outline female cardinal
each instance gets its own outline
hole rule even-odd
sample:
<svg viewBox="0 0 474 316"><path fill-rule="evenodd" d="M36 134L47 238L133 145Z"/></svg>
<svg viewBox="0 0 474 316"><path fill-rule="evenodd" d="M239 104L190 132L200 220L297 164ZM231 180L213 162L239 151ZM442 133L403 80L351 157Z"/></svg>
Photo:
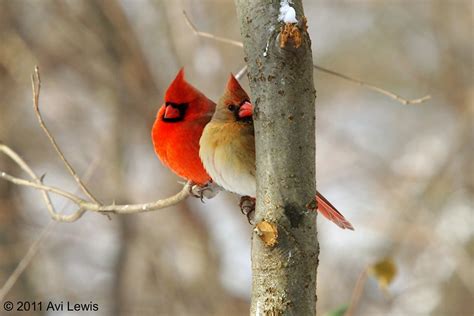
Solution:
<svg viewBox="0 0 474 316"><path fill-rule="evenodd" d="M211 180L203 166L199 157L199 140L206 124L210 121L215 110L215 103L209 99L202 93L187 82L184 78L184 70L181 69L174 80L167 89L165 96L165 102L159 110L154 124L152 130L152 139L155 151L162 162L174 172L178 175L198 185L203 186Z"/></svg>
<svg viewBox="0 0 474 316"><path fill-rule="evenodd" d="M255 142L252 116L253 112L253 107L248 96L232 74L228 81L224 95L220 98L211 121L205 127L199 143L200 147L199 154L206 170L215 182L227 190L245 196L256 197L256 185ZM327 218L343 229L353 229L352 225L321 195L317 192L318 211Z"/></svg>

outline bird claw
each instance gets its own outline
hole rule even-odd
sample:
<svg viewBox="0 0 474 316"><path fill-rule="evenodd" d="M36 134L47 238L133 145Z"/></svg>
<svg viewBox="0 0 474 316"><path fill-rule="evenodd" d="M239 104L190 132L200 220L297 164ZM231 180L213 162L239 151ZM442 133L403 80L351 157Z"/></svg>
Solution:
<svg viewBox="0 0 474 316"><path fill-rule="evenodd" d="M194 185L193 184L190 188L190 194L195 197L200 199L202 203L204 203L204 199L205 193L208 189L206 186Z"/></svg>
<svg viewBox="0 0 474 316"><path fill-rule="evenodd" d="M212 182L208 182L207 184L203 185L199 185L195 184L190 187L190 194L195 197L200 199L203 204L204 202L204 198L209 199L210 199L216 196L220 191L221 190L219 186L218 186Z"/></svg>
<svg viewBox="0 0 474 316"><path fill-rule="evenodd" d="M241 212L246 216L249 223L249 224L253 225L254 214L255 212L256 199L249 196L242 196L239 204Z"/></svg>

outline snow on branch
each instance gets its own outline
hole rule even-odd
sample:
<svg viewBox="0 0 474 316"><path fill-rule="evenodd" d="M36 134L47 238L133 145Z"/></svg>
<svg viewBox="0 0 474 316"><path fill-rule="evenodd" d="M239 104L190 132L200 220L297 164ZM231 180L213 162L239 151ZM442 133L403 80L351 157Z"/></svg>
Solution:
<svg viewBox="0 0 474 316"><path fill-rule="evenodd" d="M278 21L285 23L298 23L298 21L296 18L296 13L294 8L290 5L292 1L286 0L284 0L280 2L280 7L279 11L280 13L278 19Z"/></svg>

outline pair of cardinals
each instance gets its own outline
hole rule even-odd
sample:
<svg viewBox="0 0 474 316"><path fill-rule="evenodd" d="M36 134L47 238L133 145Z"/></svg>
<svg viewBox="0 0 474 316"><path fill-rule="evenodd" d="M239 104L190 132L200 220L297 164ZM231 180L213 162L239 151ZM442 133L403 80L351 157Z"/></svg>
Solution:
<svg viewBox="0 0 474 316"><path fill-rule="evenodd" d="M253 106L250 102L250 98L232 74L229 79L224 93L216 104L184 79L184 69L181 69L166 91L165 102L159 110L152 131L152 138L156 154L164 164L179 176L199 186L203 187L212 182L227 190L238 194L254 201L256 194L256 183L255 140L253 122ZM316 198L319 212L328 219L343 229L353 229L352 225L343 216L330 202L317 191Z"/></svg>

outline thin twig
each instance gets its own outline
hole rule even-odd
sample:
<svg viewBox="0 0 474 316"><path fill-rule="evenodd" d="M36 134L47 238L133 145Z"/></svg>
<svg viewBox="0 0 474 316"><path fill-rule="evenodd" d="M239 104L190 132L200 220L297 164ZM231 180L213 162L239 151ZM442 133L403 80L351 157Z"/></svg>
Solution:
<svg viewBox="0 0 474 316"><path fill-rule="evenodd" d="M338 77L357 84L368 89L372 90L387 96L405 105L415 104L419 104L424 102L430 99L431 97L430 95L426 95L420 98L412 99L406 99L394 93L363 81L348 76L317 65L313 65L314 68L321 71Z"/></svg>
<svg viewBox="0 0 474 316"><path fill-rule="evenodd" d="M348 76L332 70L323 67L315 64L314 63L313 67L318 70L332 75L348 81L354 83L371 90L375 91L391 98L401 103L406 105L413 104L419 104L424 102L430 99L432 97L430 95L426 95L420 98L412 99L406 99L394 93L387 90L374 85L370 84L358 79L352 78ZM233 45L240 47L243 47L243 43L241 42L222 37L217 36L211 33L203 32L199 31L195 26L190 20L185 11L183 9L183 14L186 22L195 35L215 40L221 42Z"/></svg>
<svg viewBox="0 0 474 316"><path fill-rule="evenodd" d="M17 153L4 144L0 143L0 152L2 152L9 157L23 170L31 177L36 184L42 185L42 181L26 163ZM56 212L53 205L47 192L43 191L42 194L49 213L52 217Z"/></svg>
<svg viewBox="0 0 474 316"><path fill-rule="evenodd" d="M186 199L190 194L191 182L187 182L181 191L170 197L152 202L148 203L118 205L114 204L106 205L85 200L76 195L56 187L40 184L24 179L12 176L4 172L0 172L0 177L10 182L20 186L24 186L33 188L47 192L58 194L68 199L77 205L78 209L71 215L65 215L54 213L52 217L56 220L66 222L72 222L78 220L87 211L103 213L130 214L153 211L174 205Z"/></svg>
<svg viewBox="0 0 474 316"><path fill-rule="evenodd" d="M368 276L368 267L366 267L361 273L359 276L353 291L350 303L348 308L344 316L352 316L354 312L357 307L364 289L364 286Z"/></svg>
<svg viewBox="0 0 474 316"><path fill-rule="evenodd" d="M247 65L246 65L240 69L235 76L236 79L239 80L244 76L247 71Z"/></svg>
<svg viewBox="0 0 474 316"><path fill-rule="evenodd" d="M3 301L6 296L10 291L16 283L28 266L40 248L42 242L46 239L56 226L59 223L52 218L51 219L47 226L44 227L39 235L30 246L28 250L8 278L0 290L0 301ZM89 166L83 178L86 183L91 176L93 172L98 165L100 156L96 156L97 157ZM21 161L23 160L7 147L7 150L9 150L15 155L20 159L18 160L14 160L15 162ZM30 167L23 162L23 168L28 168ZM61 212L65 209L68 203L66 203L62 208ZM34 179L36 175L32 172L33 173L29 175Z"/></svg>
<svg viewBox="0 0 474 316"><path fill-rule="evenodd" d="M100 203L93 195L85 186L71 165L65 157L54 138L45 124L39 109L39 100L41 85L41 79L39 70L39 66L35 66L35 70L31 77L33 96L33 100L34 110L40 125L43 130L47 136L50 142L61 159L66 167L68 171L72 176L81 189L90 199L96 203Z"/></svg>
<svg viewBox="0 0 474 316"><path fill-rule="evenodd" d="M224 43L234 45L239 47L243 47L243 43L241 42L222 37L220 37L210 33L204 32L199 31L190 20L187 15L186 11L183 10L183 14L186 22L187 24L195 34L196 35L203 37L208 38Z"/></svg>
<svg viewBox="0 0 474 316"><path fill-rule="evenodd" d="M10 291L17 281L23 272L29 264L36 253L41 243L49 234L53 226L58 222L50 221L48 225L43 230L37 239L33 242L25 255L21 260L17 266L14 271L9 277L0 290L0 301L3 301L6 296Z"/></svg>
<svg viewBox="0 0 474 316"><path fill-rule="evenodd" d="M115 203L109 205L105 205L99 202L90 192L79 177L65 157L54 138L45 124L43 119L39 110L39 97L41 86L41 81L38 67L36 66L35 71L31 78L32 82L33 99L34 109L40 125L71 175L73 176L80 188L92 201L85 200L77 195L53 186L44 185L41 178L39 178L22 158L14 150L7 146L0 143L0 151L8 156L23 170L34 180L31 181L10 175L0 170L0 177L8 181L17 185L34 188L43 192L43 193L48 210L52 219L62 222L73 222L79 219L88 211L106 214L110 213L125 214L139 213L153 211L171 206L179 203L187 198L191 193L192 184L190 181L185 184L181 191L170 197L152 202L139 204L116 205ZM76 204L77 210L71 214L65 215L56 212L47 193L53 193L62 196Z"/></svg>
<svg viewBox="0 0 474 316"><path fill-rule="evenodd" d="M87 201L73 194L60 189L55 187L43 185L42 183L37 183L24 179L12 176L5 172L1 172L0 177L14 184L21 186L26 186L38 189L43 191L57 194L62 196L68 199L77 204L80 204L86 202L92 204L96 204Z"/></svg>

